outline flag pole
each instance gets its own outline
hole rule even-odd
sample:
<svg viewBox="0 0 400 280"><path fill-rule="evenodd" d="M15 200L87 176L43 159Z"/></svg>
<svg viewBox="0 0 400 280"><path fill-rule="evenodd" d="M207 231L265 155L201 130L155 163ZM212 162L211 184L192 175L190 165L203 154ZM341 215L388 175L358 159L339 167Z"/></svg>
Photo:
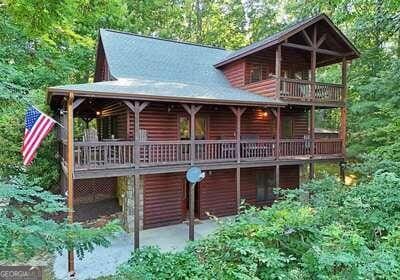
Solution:
<svg viewBox="0 0 400 280"><path fill-rule="evenodd" d="M65 127L60 123L53 118L44 113L35 106L30 104L30 106L31 106L41 113L42 114L47 117L53 120L53 122L57 124L61 127L65 129Z"/></svg>
<svg viewBox="0 0 400 280"><path fill-rule="evenodd" d="M68 200L68 223L73 223L73 202L74 198L73 187L73 164L74 160L73 143L73 104L74 96L73 92L69 92L67 103L67 112L68 116L67 123L67 143L68 147L67 149L68 153L67 160L68 160L67 164L67 168L68 172L67 172ZM74 250L68 250L68 273L72 280L75 276L74 265Z"/></svg>

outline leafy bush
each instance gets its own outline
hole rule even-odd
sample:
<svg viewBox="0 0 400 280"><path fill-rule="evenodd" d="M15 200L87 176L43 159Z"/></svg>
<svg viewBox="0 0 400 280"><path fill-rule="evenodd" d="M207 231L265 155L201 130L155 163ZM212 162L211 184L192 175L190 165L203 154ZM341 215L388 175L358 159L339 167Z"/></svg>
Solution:
<svg viewBox="0 0 400 280"><path fill-rule="evenodd" d="M327 177L321 180L311 182L296 190L280 190L282 199L269 208L261 209L250 207L232 221L223 222L218 231L206 239L193 243L182 252L176 253L161 253L158 249L151 247L135 252L129 262L121 267L114 279L396 279L400 271L400 179L398 169L387 170L379 169L369 179L361 180L354 186L343 185L333 177ZM308 193L312 194L309 200L303 199Z"/></svg>
<svg viewBox="0 0 400 280"><path fill-rule="evenodd" d="M93 229L83 228L82 225L77 223L69 224L64 220L58 222L50 218L52 215L66 212L65 202L63 198L46 191L32 183L28 183L26 178L22 178L14 179L8 182L0 181L0 255L0 261L4 262L25 261L35 256L56 251L60 252L64 249L75 249L79 258L83 257L85 251L92 251L95 245L107 246L109 242L107 238L112 234L120 230L120 228L117 221L111 222L100 229Z"/></svg>

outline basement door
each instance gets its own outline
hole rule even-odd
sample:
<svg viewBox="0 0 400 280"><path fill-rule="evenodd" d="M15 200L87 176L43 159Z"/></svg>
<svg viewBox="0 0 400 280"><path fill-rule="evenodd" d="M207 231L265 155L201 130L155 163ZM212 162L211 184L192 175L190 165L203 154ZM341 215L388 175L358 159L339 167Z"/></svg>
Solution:
<svg viewBox="0 0 400 280"><path fill-rule="evenodd" d="M260 203L265 203L272 202L274 198L273 189L275 186L275 174L274 170L261 170L256 172L256 201Z"/></svg>

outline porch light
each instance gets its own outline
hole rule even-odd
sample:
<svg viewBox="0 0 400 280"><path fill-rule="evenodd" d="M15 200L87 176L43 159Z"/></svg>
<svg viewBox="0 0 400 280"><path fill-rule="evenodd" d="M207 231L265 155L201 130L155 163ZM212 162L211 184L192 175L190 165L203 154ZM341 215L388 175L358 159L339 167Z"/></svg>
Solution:
<svg viewBox="0 0 400 280"><path fill-rule="evenodd" d="M101 112L100 111L96 111L96 115L99 116L101 115Z"/></svg>
<svg viewBox="0 0 400 280"><path fill-rule="evenodd" d="M263 111L262 116L266 118L268 116L268 112L267 111Z"/></svg>

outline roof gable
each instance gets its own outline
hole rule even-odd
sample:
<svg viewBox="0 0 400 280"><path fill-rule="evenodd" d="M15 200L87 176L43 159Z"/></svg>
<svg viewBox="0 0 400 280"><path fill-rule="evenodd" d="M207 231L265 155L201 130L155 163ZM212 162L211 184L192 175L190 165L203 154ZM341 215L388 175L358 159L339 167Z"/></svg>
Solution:
<svg viewBox="0 0 400 280"><path fill-rule="evenodd" d="M339 38L342 42L349 50L348 55L348 59L351 59L359 57L360 53L351 42L333 23L325 14L321 14L293 24L285 29L266 38L262 40L242 48L230 54L222 59L213 66L217 67L217 68L242 58L246 56L262 50L276 45L301 32L307 28L317 23L322 22L331 29L333 36Z"/></svg>
<svg viewBox="0 0 400 280"><path fill-rule="evenodd" d="M195 84L206 84L214 86L229 86L228 82L221 71L217 69L213 66L216 62L227 56L230 52L222 49L202 46L188 43L184 43L173 41L102 29L100 32L100 38L105 54L111 76L115 79L144 78L165 81L174 81Z"/></svg>

